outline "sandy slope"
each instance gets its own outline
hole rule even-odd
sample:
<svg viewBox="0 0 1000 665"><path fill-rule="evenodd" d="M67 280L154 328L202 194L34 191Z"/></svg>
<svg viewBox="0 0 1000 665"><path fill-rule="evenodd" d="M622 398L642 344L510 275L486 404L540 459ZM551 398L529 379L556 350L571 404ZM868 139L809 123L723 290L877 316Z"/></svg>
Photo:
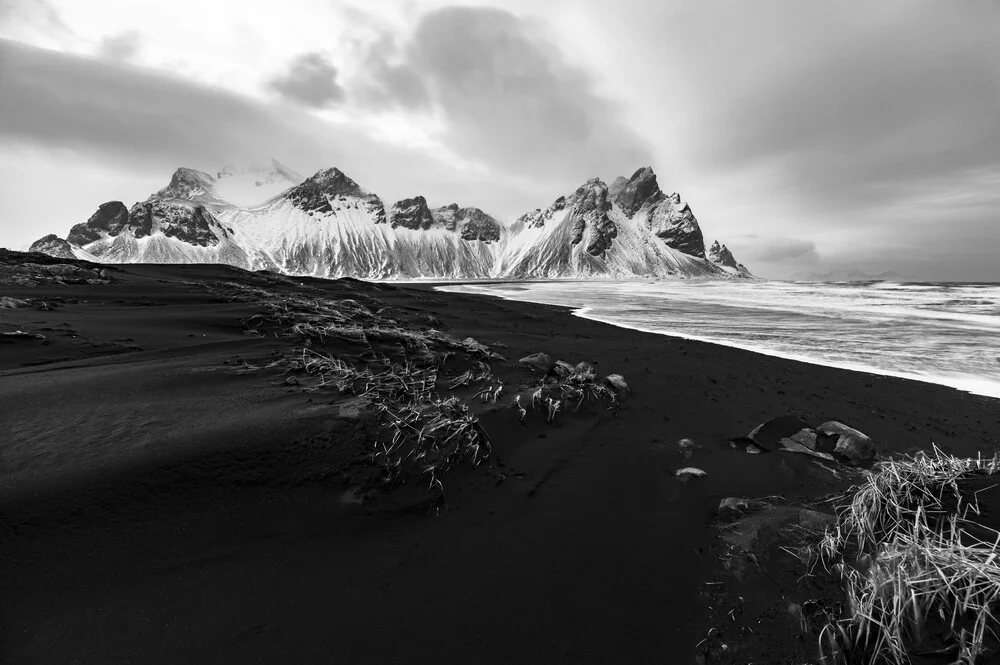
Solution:
<svg viewBox="0 0 1000 665"><path fill-rule="evenodd" d="M937 443L963 454L997 446L1000 402L930 385L810 366L712 345L627 331L571 317L557 308L345 281L301 280L336 297L377 298L393 316L416 325L433 315L449 333L502 344L510 360L541 349L563 359L595 361L603 372L623 372L636 392L619 414L568 414L553 427L534 416L523 429L507 408L481 408L482 422L494 439L494 465L449 472L444 506L430 501L423 485L411 484L359 504L353 491L372 477L364 458L373 432L350 402L284 384L280 369L248 371L243 361L262 366L291 341L243 335L240 319L255 310L253 304L220 302L201 285L223 279L258 284L261 278L219 266L122 266L114 284L4 288L3 295L67 300L51 310L0 310L0 332L17 328L43 331L52 343L43 346L31 340L0 344L0 411L5 436L0 441L0 658L5 663L398 662L481 663L688 662L706 629L705 585L714 571L712 520L720 497L731 495L819 495L843 486L806 458L783 454L747 455L726 445L765 418L789 412L855 424L893 451ZM746 586L748 612L759 628L762 652L802 657L780 611L782 592L766 582ZM530 371L511 362L495 364L509 386L533 381ZM693 463L709 475L683 485L671 473ZM705 446L686 460L674 444L686 436Z"/></svg>

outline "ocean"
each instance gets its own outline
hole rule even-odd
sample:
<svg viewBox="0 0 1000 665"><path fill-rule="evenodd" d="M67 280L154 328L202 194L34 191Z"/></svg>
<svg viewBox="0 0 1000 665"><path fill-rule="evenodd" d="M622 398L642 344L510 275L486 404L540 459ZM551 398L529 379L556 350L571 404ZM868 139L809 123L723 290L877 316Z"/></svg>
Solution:
<svg viewBox="0 0 1000 665"><path fill-rule="evenodd" d="M577 316L636 330L710 342L804 362L909 378L950 386L973 393L1000 398L1000 283L858 282L807 283L772 281L750 282L728 281L556 281L550 282L457 284L438 287L446 291L493 295L509 299L573 307Z"/></svg>

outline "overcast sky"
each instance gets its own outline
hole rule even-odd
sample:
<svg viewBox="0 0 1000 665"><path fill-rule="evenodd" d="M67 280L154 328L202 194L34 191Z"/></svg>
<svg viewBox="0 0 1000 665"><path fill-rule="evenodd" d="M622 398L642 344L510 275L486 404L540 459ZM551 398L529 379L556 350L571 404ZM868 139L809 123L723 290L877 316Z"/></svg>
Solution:
<svg viewBox="0 0 1000 665"><path fill-rule="evenodd" d="M22 249L45 233L64 234L108 199L131 204L163 186L178 165L215 171L227 164L265 163L272 156L305 175L335 165L387 201L423 193L432 205L476 205L504 221L548 203L595 175L608 180L651 164L666 192L678 191L690 203L709 240L719 238L754 271L769 278L833 268L892 269L913 278L1000 280L1000 4L996 0L902 1L708 0L442 2L428 1L228 0L0 0L0 245Z"/></svg>

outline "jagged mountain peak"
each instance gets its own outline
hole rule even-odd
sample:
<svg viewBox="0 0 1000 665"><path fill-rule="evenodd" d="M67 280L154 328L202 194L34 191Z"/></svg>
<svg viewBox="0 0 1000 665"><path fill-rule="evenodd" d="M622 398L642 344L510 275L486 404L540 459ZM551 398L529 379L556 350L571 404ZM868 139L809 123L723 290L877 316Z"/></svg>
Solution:
<svg viewBox="0 0 1000 665"><path fill-rule="evenodd" d="M715 240L708 251L707 257L714 263L734 268L738 268L738 264L733 255L726 245L720 244L718 240Z"/></svg>
<svg viewBox="0 0 1000 665"><path fill-rule="evenodd" d="M707 253L707 258L713 263L724 268L741 277L752 278L753 276L745 266L737 261L732 253L725 244L721 244L717 239L712 244Z"/></svg>
<svg viewBox="0 0 1000 665"><path fill-rule="evenodd" d="M222 201L215 191L216 178L205 172L186 167L180 167L174 172L168 185L150 196L147 200L160 199L179 199L215 203Z"/></svg>
<svg viewBox="0 0 1000 665"><path fill-rule="evenodd" d="M321 188L326 193L330 195L364 197L370 196L370 193L336 167L330 167L318 171L312 176L303 181L300 186L309 184Z"/></svg>
<svg viewBox="0 0 1000 665"><path fill-rule="evenodd" d="M321 214L332 214L334 210L333 201L345 201L349 199L363 199L366 205L376 217L376 224L385 221L385 209L380 199L366 190L336 167L330 167L319 171L283 194L283 198L291 202L294 206L307 212Z"/></svg>
<svg viewBox="0 0 1000 665"><path fill-rule="evenodd" d="M631 217L644 205L654 205L666 198L658 185L656 176L651 167L647 166L639 169L629 178L620 177L612 184L611 195L627 216Z"/></svg>
<svg viewBox="0 0 1000 665"><path fill-rule="evenodd" d="M626 216L638 221L671 247L692 256L705 259L705 248L703 235L697 220L688 204L683 202L678 192L666 196L659 186L656 175L650 166L638 169L628 180L623 177L617 178L611 189L612 198Z"/></svg>

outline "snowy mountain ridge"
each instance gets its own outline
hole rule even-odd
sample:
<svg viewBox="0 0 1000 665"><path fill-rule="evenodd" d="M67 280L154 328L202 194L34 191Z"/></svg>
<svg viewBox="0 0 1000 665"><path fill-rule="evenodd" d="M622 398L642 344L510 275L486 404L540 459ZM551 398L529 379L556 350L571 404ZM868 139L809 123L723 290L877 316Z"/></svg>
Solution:
<svg viewBox="0 0 1000 665"><path fill-rule="evenodd" d="M305 179L273 159L269 168L224 167L215 174L179 167L165 187L129 208L119 201L104 202L87 221L73 226L65 240L49 235L32 245L32 250L116 263L224 263L252 270L271 270L293 275L379 279L540 279L594 277L615 278L749 278L753 275L716 242L706 255L702 231L689 206L676 194L663 194L650 167L639 169L630 178L620 177L610 186L594 177L573 192L506 225L479 209L451 204L433 209L419 194L388 205L334 166Z"/></svg>

